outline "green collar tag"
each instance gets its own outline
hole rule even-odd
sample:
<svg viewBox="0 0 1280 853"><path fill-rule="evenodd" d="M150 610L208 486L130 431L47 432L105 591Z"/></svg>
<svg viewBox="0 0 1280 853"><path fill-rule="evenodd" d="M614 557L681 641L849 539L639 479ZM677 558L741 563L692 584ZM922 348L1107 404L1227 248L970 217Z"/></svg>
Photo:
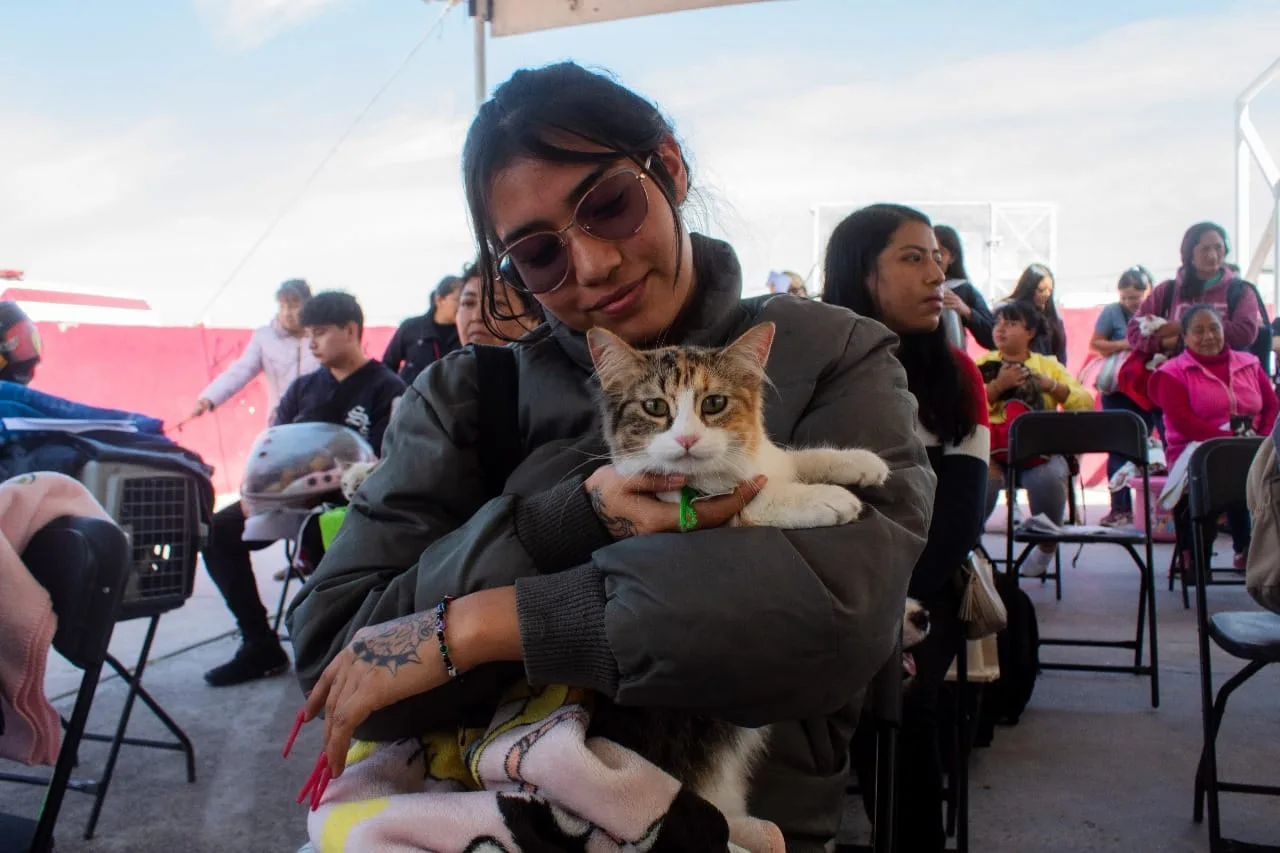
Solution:
<svg viewBox="0 0 1280 853"><path fill-rule="evenodd" d="M696 511L693 506L693 501L702 495L697 490L690 486L686 485L680 490L678 525L681 532L689 532L696 529L698 523Z"/></svg>

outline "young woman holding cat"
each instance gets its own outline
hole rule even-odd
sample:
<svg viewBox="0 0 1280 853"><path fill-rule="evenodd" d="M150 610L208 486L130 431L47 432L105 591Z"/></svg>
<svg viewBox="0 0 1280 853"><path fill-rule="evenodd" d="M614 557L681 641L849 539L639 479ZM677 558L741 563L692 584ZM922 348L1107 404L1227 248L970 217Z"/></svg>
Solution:
<svg viewBox="0 0 1280 853"><path fill-rule="evenodd" d="M1001 364L998 373L985 384L993 433L999 433L1009 419L1006 404L1025 405L1019 400L1009 401L1010 394L1029 393L1031 398L1025 408L1053 410L1060 406L1067 410L1090 410L1095 407L1092 395L1053 357L1034 351L1034 342L1043 329L1042 316L1033 303L1009 302L995 308L996 323L993 334L998 349L977 359L978 366ZM1058 525L1065 520L1069 471L1065 458L1055 455L1038 465L1024 468L1018 475L1018 485L1027 491L1030 510L1033 515L1042 513ZM1056 546L1049 544L1034 549L1020 569L1020 574L1029 577L1043 576L1054 556ZM994 454L987 490L986 516L990 515L1004 486L1004 469L998 464L999 454ZM993 453L1000 442L993 441Z"/></svg>
<svg viewBox="0 0 1280 853"><path fill-rule="evenodd" d="M916 669L914 681L905 695L897 772L899 787L897 838L899 849L928 853L945 849L942 807L942 768L938 727L938 694L947 670L961 644L958 589L954 581L958 569L980 537L984 520L979 499L987 479L989 438L986 401L981 377L971 358L951 345L941 321L944 275L938 243L927 216L900 205L878 204L854 212L837 226L826 249L823 300L880 320L900 337L897 357L906 370L909 388L918 401L920 430L938 481L927 545L913 569L909 591L930 613L931 630L927 640L912 649ZM854 743L859 777L874 779L874 734L864 726ZM873 785L863 785L871 814Z"/></svg>
<svg viewBox="0 0 1280 853"><path fill-rule="evenodd" d="M887 329L840 309L790 297L741 300L741 270L729 245L688 231L679 212L692 187L690 169L670 124L652 104L604 76L565 63L516 73L480 108L462 153L465 189L489 290L495 276L532 292L548 316L537 332L514 347L523 456L498 497L484 492L477 444L478 374L473 353L454 353L439 363L403 399L384 445L384 462L362 487L332 548L290 611L290 624L310 719L325 711L327 769L340 775L351 736L382 741L477 719L487 724L502 690L514 680L585 687L619 706L684 709L749 727L773 724L768 756L752 780L751 811L781 828L789 851L818 853L839 828L846 751L860 708L860 693L889 656L902 628L902 602L928 527L934 478L913 427L914 405ZM866 508L853 524L802 530L722 527L766 484L760 477L721 497L697 501L696 522L655 495L682 487L681 476L623 476L607 459L586 332L600 326L633 346L679 344L721 347L765 320L775 324L764 425L770 437L789 446L863 447L881 456L892 471L886 485L858 490ZM632 401L635 409L659 411L648 399Z"/></svg>

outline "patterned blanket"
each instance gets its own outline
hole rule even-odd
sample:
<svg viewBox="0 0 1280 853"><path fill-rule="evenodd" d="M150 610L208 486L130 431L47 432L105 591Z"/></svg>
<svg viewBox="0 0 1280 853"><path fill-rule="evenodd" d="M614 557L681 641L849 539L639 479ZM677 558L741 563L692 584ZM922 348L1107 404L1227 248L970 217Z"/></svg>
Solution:
<svg viewBox="0 0 1280 853"><path fill-rule="evenodd" d="M783 836L773 824L747 817L728 821L717 809L681 786L678 781L637 754L605 739L587 737L592 703L588 692L559 686L536 688L521 685L508 693L487 729L462 729L393 742L353 742L344 774L329 785L318 810L310 813L308 828L311 844L318 853L511 853L554 850L605 853L616 851L748 851L752 853L784 853Z"/></svg>

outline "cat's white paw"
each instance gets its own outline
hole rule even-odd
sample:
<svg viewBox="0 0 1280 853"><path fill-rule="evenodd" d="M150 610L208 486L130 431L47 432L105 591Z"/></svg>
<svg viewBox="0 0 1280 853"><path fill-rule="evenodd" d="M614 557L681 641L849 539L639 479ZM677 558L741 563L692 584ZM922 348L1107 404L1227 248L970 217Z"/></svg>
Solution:
<svg viewBox="0 0 1280 853"><path fill-rule="evenodd" d="M863 502L843 486L824 484L813 484L806 488L807 506L801 507L801 511L806 514L809 523L796 526L809 527L835 526L849 523L855 520L862 514Z"/></svg>
<svg viewBox="0 0 1280 853"><path fill-rule="evenodd" d="M890 475L890 468L883 459L871 451L856 449L841 452L840 462L832 468L830 479L832 482L848 485L877 486L886 482Z"/></svg>
<svg viewBox="0 0 1280 853"><path fill-rule="evenodd" d="M797 529L836 526L852 522L862 513L863 503L845 487L827 484L789 484L785 490L780 489L770 494L769 486L739 514L740 523L747 526L767 526L785 529Z"/></svg>

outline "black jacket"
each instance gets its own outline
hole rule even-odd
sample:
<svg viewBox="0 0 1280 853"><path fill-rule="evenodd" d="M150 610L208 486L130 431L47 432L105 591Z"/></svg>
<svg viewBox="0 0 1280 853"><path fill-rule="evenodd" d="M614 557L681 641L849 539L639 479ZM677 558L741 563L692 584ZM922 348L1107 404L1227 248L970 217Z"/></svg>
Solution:
<svg viewBox="0 0 1280 853"><path fill-rule="evenodd" d="M392 337L381 362L399 375L406 385L410 385L422 371L445 355L459 348L460 343L455 325L436 324L433 310L424 314L404 320Z"/></svg>
<svg viewBox="0 0 1280 853"><path fill-rule="evenodd" d="M273 422L277 425L305 422L325 422L350 427L368 440L376 453L380 454L383 435L390 419L392 402L405 391L406 386L393 372L380 362L371 359L340 383L325 366L291 382L281 399Z"/></svg>
<svg viewBox="0 0 1280 853"><path fill-rule="evenodd" d="M953 291L969 308L971 312L969 318L963 320L963 325L980 345L989 350L995 349L992 333L994 322L993 316L984 298L974 285L968 282L953 287Z"/></svg>

